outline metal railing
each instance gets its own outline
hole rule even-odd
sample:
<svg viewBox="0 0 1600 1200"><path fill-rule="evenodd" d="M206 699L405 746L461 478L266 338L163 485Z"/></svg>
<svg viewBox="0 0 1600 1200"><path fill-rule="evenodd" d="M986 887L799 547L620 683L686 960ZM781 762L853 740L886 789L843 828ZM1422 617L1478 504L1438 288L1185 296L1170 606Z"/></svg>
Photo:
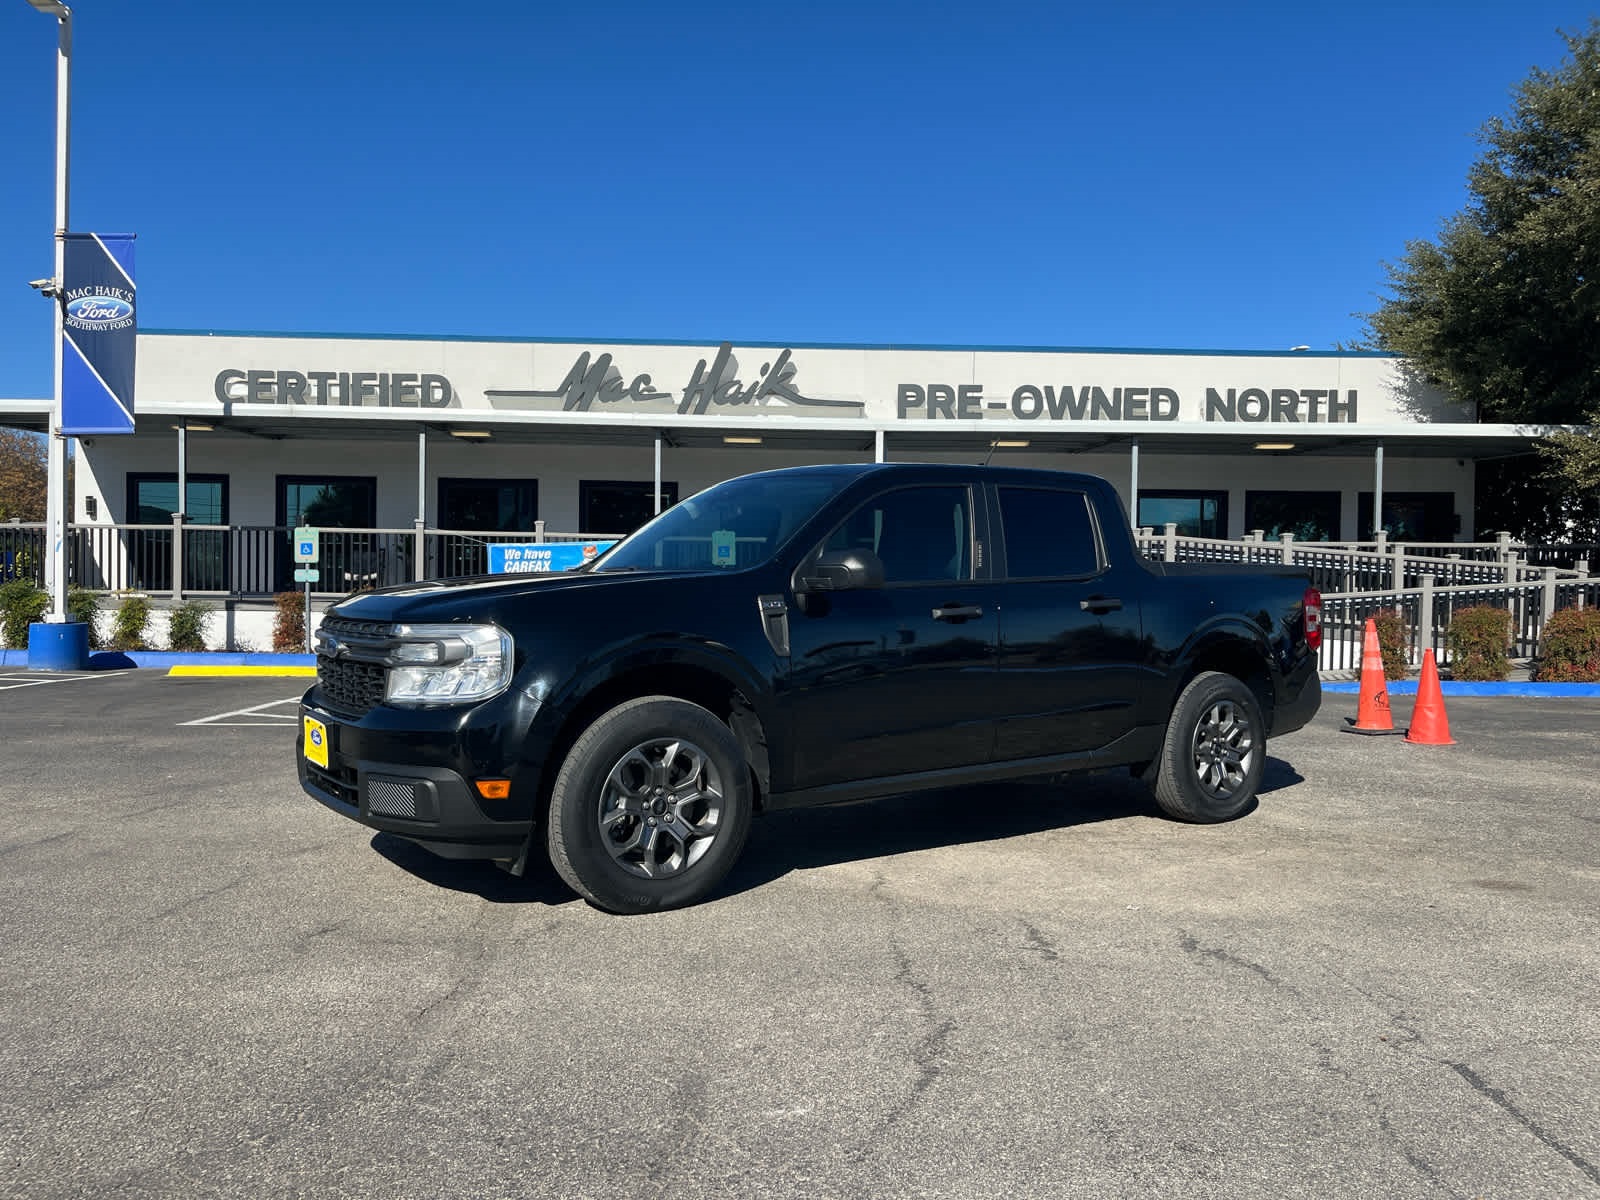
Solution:
<svg viewBox="0 0 1600 1200"><path fill-rule="evenodd" d="M1450 665L1446 632L1457 609L1487 605L1508 610L1512 617L1511 658L1535 658L1545 623L1557 609L1600 605L1600 582L1589 572L1598 548L1591 546L1529 546L1512 542L1505 534L1493 543L1387 543L1386 538L1367 543L1296 542L1290 534L1268 542L1259 531L1238 541L1182 537L1168 524L1161 533L1141 527L1136 538L1145 555L1165 562L1237 562L1243 564L1277 563L1306 569L1323 596L1323 643L1319 665L1324 672L1359 671L1366 620L1381 613L1394 612L1406 632L1408 665L1419 667L1424 649L1432 648L1441 667Z"/></svg>
<svg viewBox="0 0 1600 1200"><path fill-rule="evenodd" d="M1557 580L1582 580L1590 578L1595 546L1529 546L1512 542L1507 534L1492 543L1388 543L1386 537L1364 543L1298 542L1290 534L1268 541L1259 530L1238 541L1178 536L1175 525L1167 525L1161 533L1146 527L1136 531L1137 542L1148 557L1167 562L1227 562L1292 565L1307 570L1315 586L1325 593L1396 591L1420 586L1424 575L1431 575L1439 586L1543 583L1546 570L1555 570Z"/></svg>
<svg viewBox="0 0 1600 1200"><path fill-rule="evenodd" d="M290 527L198 525L176 522L157 525L84 524L69 526L66 553L69 585L99 591L139 591L162 596L261 597L298 588ZM319 543L318 580L311 592L325 596L431 578L456 578L487 573L489 545L569 543L612 540L618 536L547 530L541 522L527 532L490 532L432 529L321 529ZM0 523L0 583L25 577L44 587L45 527L41 524Z"/></svg>
<svg viewBox="0 0 1600 1200"><path fill-rule="evenodd" d="M1445 633L1456 610L1477 604L1504 608L1512 613L1512 657L1533 658L1547 618L1559 608L1600 606L1600 580L1588 573L1600 546L1524 546L1504 536L1492 543L1307 543L1285 536L1268 542L1259 532L1238 541L1184 537L1170 524L1162 531L1136 530L1142 552L1160 561L1291 565L1307 570L1323 595L1324 642L1319 665L1327 672L1359 670L1365 621L1381 612L1396 612L1408 634L1408 661L1415 668L1428 647L1445 667L1449 657ZM295 588L292 530L283 526L197 526L176 521L157 525L80 524L68 527L68 583L98 591L136 590L161 596L260 597ZM322 529L314 595L325 597L430 578L456 578L486 573L490 545L607 541L617 535L549 531L541 522L528 532L491 532L431 529ZM45 528L42 524L0 523L0 584L24 577L44 586ZM704 561L704 546L664 546L663 566Z"/></svg>
<svg viewBox="0 0 1600 1200"><path fill-rule="evenodd" d="M1432 576L1424 576L1419 587L1383 592L1323 594L1323 643L1318 664L1323 672L1360 671L1365 621L1387 611L1398 615L1406 640L1406 662L1413 669L1420 667L1424 650L1432 649L1440 666L1448 668L1451 659L1446 633L1456 612L1466 607L1487 606L1508 610L1511 615L1511 638L1508 654L1513 659L1535 659L1545 625L1553 613L1564 608L1590 608L1600 605L1600 580L1557 580L1552 575L1536 582L1495 586L1467 585L1435 586Z"/></svg>

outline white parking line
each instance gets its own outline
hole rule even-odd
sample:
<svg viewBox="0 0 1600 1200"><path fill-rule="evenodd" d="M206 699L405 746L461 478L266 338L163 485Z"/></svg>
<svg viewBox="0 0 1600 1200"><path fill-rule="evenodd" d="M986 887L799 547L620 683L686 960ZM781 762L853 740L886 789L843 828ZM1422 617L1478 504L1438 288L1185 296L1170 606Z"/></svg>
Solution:
<svg viewBox="0 0 1600 1200"><path fill-rule="evenodd" d="M267 711L287 705L298 705L300 699L298 695L287 699L271 702L249 708L216 714L189 721L178 723L178 727L193 726L254 726L283 728L287 724L292 725L298 718L297 710L284 713ZM236 717L253 718L245 720L229 720Z"/></svg>
<svg viewBox="0 0 1600 1200"><path fill-rule="evenodd" d="M101 671L72 674L49 675L0 673L0 690L9 690L18 688L62 683L80 680L104 678L129 673L126 669L121 671Z"/></svg>

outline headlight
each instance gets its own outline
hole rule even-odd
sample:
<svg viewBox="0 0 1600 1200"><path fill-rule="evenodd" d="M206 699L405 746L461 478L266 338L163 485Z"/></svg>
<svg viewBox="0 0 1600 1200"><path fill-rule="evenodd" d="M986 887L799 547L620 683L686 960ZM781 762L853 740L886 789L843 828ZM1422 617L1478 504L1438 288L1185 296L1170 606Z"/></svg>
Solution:
<svg viewBox="0 0 1600 1200"><path fill-rule="evenodd" d="M510 682L513 664L513 638L497 625L437 625L401 625L394 631L399 644L390 649L385 701L398 706L453 705L485 699L503 691Z"/></svg>

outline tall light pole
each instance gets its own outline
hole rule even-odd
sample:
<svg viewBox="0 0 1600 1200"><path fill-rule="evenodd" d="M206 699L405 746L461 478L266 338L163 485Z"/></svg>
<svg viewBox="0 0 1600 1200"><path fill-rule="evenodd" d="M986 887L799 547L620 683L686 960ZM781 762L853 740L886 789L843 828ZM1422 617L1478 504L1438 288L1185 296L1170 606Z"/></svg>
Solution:
<svg viewBox="0 0 1600 1200"><path fill-rule="evenodd" d="M66 439L62 433L64 285L66 236L68 231L70 92L70 65L72 38L71 10L60 0L27 0L36 10L56 17L59 25L59 45L57 69L56 185L54 278L52 288L44 289L54 302L54 393L47 447L47 510L46 581L52 596L52 607L45 620L51 623L66 622Z"/></svg>

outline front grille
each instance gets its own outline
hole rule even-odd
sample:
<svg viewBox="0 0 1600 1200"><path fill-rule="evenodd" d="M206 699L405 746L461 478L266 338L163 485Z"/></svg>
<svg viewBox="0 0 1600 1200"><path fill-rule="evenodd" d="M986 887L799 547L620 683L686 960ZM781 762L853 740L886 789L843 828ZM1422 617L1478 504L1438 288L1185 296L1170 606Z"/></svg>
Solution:
<svg viewBox="0 0 1600 1200"><path fill-rule="evenodd" d="M338 641L338 652L332 656L324 652L326 642L318 637L317 670L321 698L330 709L345 715L360 717L382 702L385 690L385 668L382 661L392 641L393 627L384 622L363 621L340 617L327 617L319 629Z"/></svg>
<svg viewBox="0 0 1600 1200"><path fill-rule="evenodd" d="M383 701L385 686L385 670L381 665L344 659L332 659L320 654L316 660L321 699L328 708L344 715L361 716Z"/></svg>

